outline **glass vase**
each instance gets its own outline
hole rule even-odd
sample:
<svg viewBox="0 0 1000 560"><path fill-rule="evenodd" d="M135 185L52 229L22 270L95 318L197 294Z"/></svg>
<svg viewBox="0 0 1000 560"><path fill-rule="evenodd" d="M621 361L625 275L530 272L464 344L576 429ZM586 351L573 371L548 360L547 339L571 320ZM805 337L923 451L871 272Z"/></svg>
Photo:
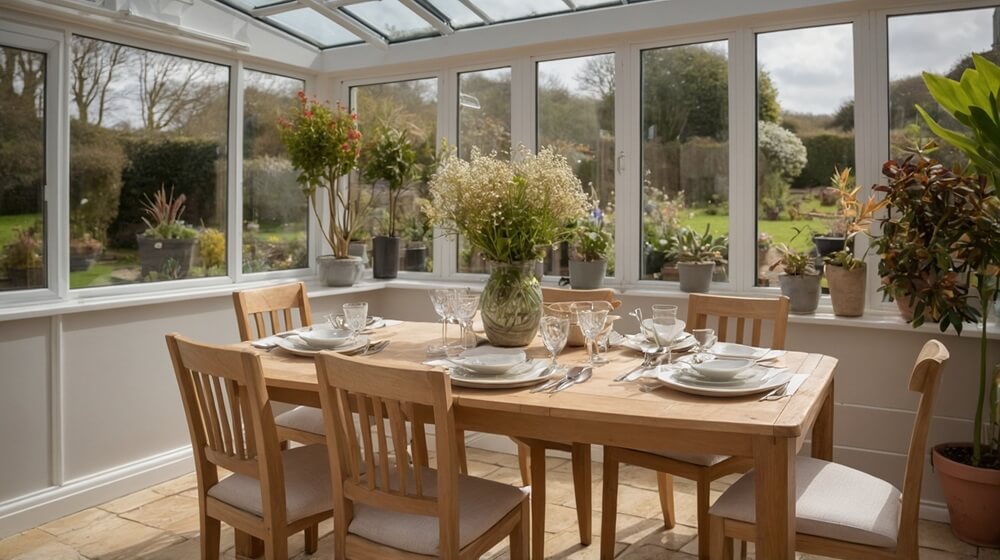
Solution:
<svg viewBox="0 0 1000 560"><path fill-rule="evenodd" d="M540 284L534 273L535 261L523 261L510 263L490 262L490 275L481 297L481 314L486 335L492 345L500 347L518 347L530 344L537 332L542 312L542 297Z"/></svg>

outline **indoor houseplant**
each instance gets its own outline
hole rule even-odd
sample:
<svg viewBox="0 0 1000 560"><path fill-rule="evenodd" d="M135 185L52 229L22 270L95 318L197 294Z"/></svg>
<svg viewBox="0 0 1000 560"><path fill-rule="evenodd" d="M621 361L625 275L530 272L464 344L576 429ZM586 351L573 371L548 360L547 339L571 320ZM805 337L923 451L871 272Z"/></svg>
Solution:
<svg viewBox="0 0 1000 560"><path fill-rule="evenodd" d="M726 250L725 236L715 237L710 233L710 229L707 225L705 231L702 235L689 228L682 228L677 235L677 264L681 290L690 293L703 293L709 291L712 281L713 273L717 263L724 262L724 254Z"/></svg>
<svg viewBox="0 0 1000 560"><path fill-rule="evenodd" d="M964 153L978 177L953 172L951 177L932 166L939 179L932 182L916 176L917 181L904 181L914 158L926 159L920 153L901 165L888 161L886 175L904 173L884 190L895 213L885 226L897 237L905 236L909 244L890 244L891 255L902 268L920 267L921 272L930 269L941 273L929 279L917 274L901 282L897 271L887 268L889 285L903 284L900 289L908 288L914 310L913 325L929 320L937 322L943 330L950 326L961 332L963 322L978 322L981 328L979 382L971 445L951 442L934 447L933 462L943 486L954 533L964 540L987 546L1000 547L1000 451L984 435L983 413L988 391L987 330L990 309L996 299L1000 273L1000 202L997 191L1000 180L1000 114L997 107L1000 96L1000 68L979 55L973 55L974 68L964 70L960 81L925 73L923 78L934 100L962 126L961 132L944 128L918 105L918 110L934 134ZM968 286L975 286L979 298L973 298Z"/></svg>
<svg viewBox="0 0 1000 560"><path fill-rule="evenodd" d="M779 266L783 269L779 276L781 293L790 299L790 311L794 313L806 314L815 312L819 304L821 275L816 271L813 258L810 254L792 248L785 244L778 244L776 248L780 258L770 266L771 271Z"/></svg>
<svg viewBox="0 0 1000 560"><path fill-rule="evenodd" d="M417 154L406 133L389 128L385 128L378 131L375 139L365 147L362 177L373 186L380 181L384 181L387 188L388 208L384 235L378 235L373 238L374 261L372 274L376 278L394 278L398 275L400 246L400 239L397 235L396 224L399 198L414 177L417 166Z"/></svg>
<svg viewBox="0 0 1000 560"><path fill-rule="evenodd" d="M842 170L836 170L831 179L836 194L843 226L842 246L824 256L824 273L827 278L834 315L854 317L863 315L865 307L867 268L863 258L857 258L854 253L854 237L859 233L867 231L876 214L889 203L884 199L880 200L870 197L863 203L857 198L861 188L854 185L851 175L851 168L847 167Z"/></svg>
<svg viewBox="0 0 1000 560"><path fill-rule="evenodd" d="M173 188L168 195L163 186L152 197L146 196L142 208L145 215L142 220L146 227L144 232L137 235L138 251L142 277L177 279L187 277L191 267L198 235L197 230L184 222L181 218L185 208L186 195L182 194L175 197Z"/></svg>
<svg viewBox="0 0 1000 560"><path fill-rule="evenodd" d="M321 227L322 236L334 254L317 256L317 267L321 281L330 286L352 286L360 277L364 269L364 260L350 255L349 248L352 238L370 208L370 203L362 200L359 186L349 180L342 186L339 179L354 169L360 156L362 135L358 129L356 114L349 111L338 102L335 107L307 98L303 92L298 92L299 102L290 116L279 118L279 134L293 165L299 172L297 179ZM321 209L327 210L326 221L320 214ZM320 196L325 196L326 200L324 205Z"/></svg>
<svg viewBox="0 0 1000 560"><path fill-rule="evenodd" d="M427 261L428 255L428 243L432 237L433 229L425 213L419 212L408 217L403 228L403 236L406 240L406 245L403 255L403 269L407 271L423 272L428 271Z"/></svg>
<svg viewBox="0 0 1000 560"><path fill-rule="evenodd" d="M572 237L576 223L586 215L588 200L566 159L551 148L543 148L536 156L521 145L508 162L495 154L483 155L474 148L468 161L458 158L452 150L435 173L430 184L431 201L426 205L427 216L446 232L461 235L469 246L480 252L490 263L490 276L482 294L481 309L484 329L490 342L498 346L523 346L531 342L536 333L542 311L540 285L533 272L546 247Z"/></svg>
<svg viewBox="0 0 1000 560"><path fill-rule="evenodd" d="M24 228L14 228L14 238L4 246L2 256L2 263L11 285L16 288L26 288L41 287L45 285L42 249L42 242L36 237L36 227L28 227Z"/></svg>
<svg viewBox="0 0 1000 560"><path fill-rule="evenodd" d="M610 233L605 229L604 215L596 198L592 202L589 216L582 221L576 231L573 254L569 262L569 276L571 288L576 289L596 289L602 287L607 272L609 251L613 250L613 239Z"/></svg>

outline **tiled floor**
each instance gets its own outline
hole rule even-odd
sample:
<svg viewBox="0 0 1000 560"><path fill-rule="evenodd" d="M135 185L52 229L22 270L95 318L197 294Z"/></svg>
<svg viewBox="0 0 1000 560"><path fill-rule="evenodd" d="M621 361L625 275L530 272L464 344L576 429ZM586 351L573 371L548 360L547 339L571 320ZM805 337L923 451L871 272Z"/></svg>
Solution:
<svg viewBox="0 0 1000 560"><path fill-rule="evenodd" d="M191 474L55 521L0 541L0 560L59 560L102 559L182 560L199 558L198 519L195 476ZM620 559L693 560L696 556L696 521L693 484L677 478L675 488L678 526L664 532L654 478L652 472L629 466L622 466L616 551ZM546 555L560 559L599 558L601 472L599 463L594 465L594 543L588 547L579 546L569 461L562 459L549 459ZM922 522L920 530L922 560L1000 560L1000 551L975 548L954 538L946 524ZM503 483L520 484L516 456L469 449L470 472ZM321 525L320 550L310 557L302 552L302 536L290 539L291 556L297 560L312 558L332 558L332 521ZM224 529L222 539L225 559L234 559L232 529ZM501 544L488 557L507 558L506 544ZM717 491L725 490L726 482L715 482Z"/></svg>

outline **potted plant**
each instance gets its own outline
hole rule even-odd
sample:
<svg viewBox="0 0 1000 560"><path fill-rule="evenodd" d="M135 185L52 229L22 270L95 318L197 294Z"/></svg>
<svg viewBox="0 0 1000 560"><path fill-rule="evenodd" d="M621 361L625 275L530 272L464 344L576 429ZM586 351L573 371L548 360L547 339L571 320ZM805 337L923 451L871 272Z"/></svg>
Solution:
<svg viewBox="0 0 1000 560"><path fill-rule="evenodd" d="M605 228L603 212L600 208L599 201L594 197L589 215L576 230L573 257L569 262L569 277L571 289L596 289L602 287L607 270L609 252L613 247L613 239L611 235Z"/></svg>
<svg viewBox="0 0 1000 560"><path fill-rule="evenodd" d="M474 148L469 161L458 158L452 149L437 170L430 183L431 202L425 206L430 220L448 233L461 235L469 247L482 254L490 264L490 276L481 296L481 311L485 333L491 344L498 346L525 346L535 337L542 312L540 284L535 276L535 265L541 258L545 248L572 238L576 224L586 215L589 201L566 158L548 146L534 155L521 145L507 162L496 155L482 155Z"/></svg>
<svg viewBox="0 0 1000 560"><path fill-rule="evenodd" d="M710 233L710 227L706 226L704 234L699 234L690 228L681 228L677 237L678 250L677 255L677 265L681 290L690 293L704 293L709 291L711 284L715 267L718 262L724 262L724 253L727 249L724 236L716 237Z"/></svg>
<svg viewBox="0 0 1000 560"><path fill-rule="evenodd" d="M878 189L888 198L892 216L883 222L884 236L891 238L879 247L884 256L879 270L886 278L885 291L893 295L908 294L914 313L911 323L916 326L930 320L938 323L942 331L950 327L960 332L965 321L980 324L980 368L971 443L944 443L933 448L932 460L946 497L953 531L962 540L984 546L1000 547L1000 450L987 432L984 410L989 390L989 376L987 327L1000 282L1000 201L997 190L1000 185L1000 116L997 112L997 99L1000 95L1000 67L974 53L974 69L965 69L959 82L924 72L924 80L932 97L964 128L961 132L944 128L920 107L916 107L934 134L961 151L969 160L975 177L956 169L950 171L918 152L902 162L888 161L882 171L891 181ZM997 422L995 407L990 407L991 425ZM971 287L975 287L979 297L973 297Z"/></svg>
<svg viewBox="0 0 1000 560"><path fill-rule="evenodd" d="M42 256L42 245L36 234L36 228L34 226L25 228L14 228L14 239L5 246L2 256L2 264L7 273L10 284L15 288L24 288L41 287L45 285L44 272L44 260Z"/></svg>
<svg viewBox="0 0 1000 560"><path fill-rule="evenodd" d="M299 102L290 117L280 117L278 123L280 137L293 165L299 172L297 179L321 227L323 237L333 254L317 256L317 267L321 281L330 286L349 286L357 282L363 272L365 263L361 258L350 255L350 242L369 211L371 202L362 200L359 186L350 181L340 186L340 178L356 168L361 151L362 136L357 125L357 115L343 107L339 102L332 108L306 96L301 90L298 94ZM326 220L320 215L321 193L325 195Z"/></svg>
<svg viewBox="0 0 1000 560"><path fill-rule="evenodd" d="M854 317L863 315L865 306L867 270L865 260L856 258L853 251L855 235L867 231L876 214L889 203L884 199L878 201L871 197L863 203L857 197L861 187L855 186L851 176L851 167L840 170L836 169L831 179L834 186L830 187L837 193L839 212L843 219L843 228L842 247L823 256L824 272L827 278L834 314L838 316Z"/></svg>
<svg viewBox="0 0 1000 560"><path fill-rule="evenodd" d="M427 256L428 252L427 241L431 236L433 230L429 221L423 213L418 213L409 217L403 230L403 235L407 240L403 256L403 269L407 271L423 272L427 270Z"/></svg>
<svg viewBox="0 0 1000 560"><path fill-rule="evenodd" d="M782 294L790 298L790 311L794 313L806 314L815 312L819 304L821 275L816 271L813 257L805 252L796 250L785 244L778 244L776 248L780 258L770 266L770 270L774 270L781 265L783 270L779 275L779 283Z"/></svg>
<svg viewBox="0 0 1000 560"><path fill-rule="evenodd" d="M181 220L185 207L186 196L181 194L175 198L173 188L168 196L162 185L151 200L147 194L142 207L145 215L141 218L146 227L144 232L137 235L138 251L142 277L148 277L177 279L186 277L191 267L198 234L197 230Z"/></svg>
<svg viewBox="0 0 1000 560"><path fill-rule="evenodd" d="M417 166L417 154L406 133L389 128L378 131L376 139L365 148L365 159L362 176L365 180L373 185L380 181L384 181L388 189L388 209L386 234L373 237L374 262L372 275L376 278L394 278L398 275L400 244L400 239L396 234L396 220L399 198L407 188L414 177Z"/></svg>
<svg viewBox="0 0 1000 560"><path fill-rule="evenodd" d="M70 272L76 272L85 271L90 269L99 257L105 246L88 232L78 236L72 236L69 246L70 252Z"/></svg>

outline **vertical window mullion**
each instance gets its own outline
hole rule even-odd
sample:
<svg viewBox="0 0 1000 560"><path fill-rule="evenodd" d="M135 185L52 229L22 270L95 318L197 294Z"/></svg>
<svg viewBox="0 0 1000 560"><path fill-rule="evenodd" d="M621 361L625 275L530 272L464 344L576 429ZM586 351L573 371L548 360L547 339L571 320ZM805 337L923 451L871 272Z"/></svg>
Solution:
<svg viewBox="0 0 1000 560"><path fill-rule="evenodd" d="M229 275L235 283L241 282L243 275L243 182L243 145L244 128L243 124L244 102L244 88L243 65L241 61L237 61L230 69L229 124L229 166L227 237L227 266Z"/></svg>

